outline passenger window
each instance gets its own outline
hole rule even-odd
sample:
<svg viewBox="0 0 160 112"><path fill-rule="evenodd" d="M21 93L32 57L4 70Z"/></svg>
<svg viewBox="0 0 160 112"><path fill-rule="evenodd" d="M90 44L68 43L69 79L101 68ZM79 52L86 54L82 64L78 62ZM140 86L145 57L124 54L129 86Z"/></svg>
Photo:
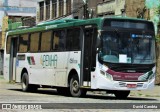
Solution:
<svg viewBox="0 0 160 112"><path fill-rule="evenodd" d="M75 50L80 50L80 41L81 43L80 38L80 28L76 28L72 29L68 29L67 32L67 50L72 50L70 51Z"/></svg>
<svg viewBox="0 0 160 112"><path fill-rule="evenodd" d="M27 47L28 49L28 41L29 37L28 39L28 34L23 34L25 35L21 35L19 38L19 52L22 53L23 53L28 51Z"/></svg>
<svg viewBox="0 0 160 112"><path fill-rule="evenodd" d="M51 43L51 36L52 32L50 31L46 32L44 32L42 33L41 42L41 51L50 51Z"/></svg>
<svg viewBox="0 0 160 112"><path fill-rule="evenodd" d="M55 31L53 34L53 49L55 50L64 51L66 47L66 42L65 35L65 31L63 30L58 30L60 31Z"/></svg>
<svg viewBox="0 0 160 112"><path fill-rule="evenodd" d="M39 38L39 33L33 33L35 34L31 34L30 41L30 51L33 52L38 52L39 44L39 40L40 36Z"/></svg>

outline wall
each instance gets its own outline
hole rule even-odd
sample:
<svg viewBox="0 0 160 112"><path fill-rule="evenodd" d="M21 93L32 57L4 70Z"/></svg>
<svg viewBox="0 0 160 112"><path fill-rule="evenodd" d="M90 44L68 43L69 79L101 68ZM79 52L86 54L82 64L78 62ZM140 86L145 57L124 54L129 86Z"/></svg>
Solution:
<svg viewBox="0 0 160 112"><path fill-rule="evenodd" d="M5 0L6 2L5 1L5 6L10 6L19 7L20 3L20 0ZM8 1L8 2L7 3L7 1Z"/></svg>
<svg viewBox="0 0 160 112"><path fill-rule="evenodd" d="M125 8L125 1L127 0L107 0L109 1L100 2L97 6L97 15L104 15L102 16L106 15L104 16L109 15L121 15L122 14L122 10L126 9Z"/></svg>
<svg viewBox="0 0 160 112"><path fill-rule="evenodd" d="M116 5L115 11L115 15L121 15L122 14L122 10L125 9L125 0L115 0L115 7Z"/></svg>
<svg viewBox="0 0 160 112"><path fill-rule="evenodd" d="M0 30L2 27L2 21L5 14L5 12L0 10Z"/></svg>
<svg viewBox="0 0 160 112"><path fill-rule="evenodd" d="M20 7L36 7L37 3L37 2L34 1L36 0L20 0Z"/></svg>
<svg viewBox="0 0 160 112"><path fill-rule="evenodd" d="M2 24L3 22L2 27L3 25L2 29L2 33L1 44L2 45L1 48L2 50L4 48L5 36L6 32L5 32L8 27L8 16L4 16L3 19Z"/></svg>
<svg viewBox="0 0 160 112"><path fill-rule="evenodd" d="M139 18L143 16L144 16L145 19L149 19L149 9L148 11L145 7L145 0L126 0L126 15L129 17L136 17L137 18L138 17Z"/></svg>

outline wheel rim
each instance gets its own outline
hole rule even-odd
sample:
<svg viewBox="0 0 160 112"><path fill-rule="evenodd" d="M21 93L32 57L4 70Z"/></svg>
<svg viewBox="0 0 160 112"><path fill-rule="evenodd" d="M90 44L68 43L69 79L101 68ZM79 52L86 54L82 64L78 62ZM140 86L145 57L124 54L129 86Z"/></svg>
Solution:
<svg viewBox="0 0 160 112"><path fill-rule="evenodd" d="M77 80L74 80L72 84L72 90L75 94L76 93L79 91L79 84Z"/></svg>

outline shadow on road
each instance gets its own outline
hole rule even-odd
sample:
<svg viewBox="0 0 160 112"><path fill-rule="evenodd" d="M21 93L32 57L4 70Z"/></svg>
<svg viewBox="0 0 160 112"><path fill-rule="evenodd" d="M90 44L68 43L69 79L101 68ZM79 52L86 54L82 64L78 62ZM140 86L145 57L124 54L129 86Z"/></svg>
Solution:
<svg viewBox="0 0 160 112"><path fill-rule="evenodd" d="M144 97L146 98L138 97L131 97L129 96L128 98L124 99L117 99L117 98L113 96L109 96L97 95L86 95L86 98L101 99L102 100L130 100L134 101L132 100L139 101L159 101L156 99L152 98L148 98Z"/></svg>
<svg viewBox="0 0 160 112"><path fill-rule="evenodd" d="M149 98L145 97L137 97L139 96L135 97L131 96L133 97L130 96L126 99L116 99L116 97L112 96L107 96L107 94L105 95L98 95L92 94L88 94L84 97L81 98L85 98L97 99L106 100L130 100L135 101L133 100L138 101L158 101L158 100L153 98L147 97ZM47 90L49 89L45 90L41 89L36 91L30 92L27 93L31 93L40 94L51 95L55 95L64 96L66 95L62 95L58 94L56 89L51 89ZM20 89L8 89L12 91L17 91L25 93L26 92L24 92ZM69 97L71 96L67 96L65 97Z"/></svg>
<svg viewBox="0 0 160 112"><path fill-rule="evenodd" d="M40 94L53 95L58 95L57 91L52 89L46 90L39 90L28 92L24 92L20 89L9 89L9 90L22 92L23 93L35 93Z"/></svg>

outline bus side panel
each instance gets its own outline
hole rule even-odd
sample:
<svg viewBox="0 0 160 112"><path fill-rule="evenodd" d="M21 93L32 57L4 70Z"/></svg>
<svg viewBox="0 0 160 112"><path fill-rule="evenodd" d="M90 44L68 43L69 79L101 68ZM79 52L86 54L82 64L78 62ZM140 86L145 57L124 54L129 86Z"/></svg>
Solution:
<svg viewBox="0 0 160 112"><path fill-rule="evenodd" d="M97 77L99 77L99 71L100 69L99 68L100 66L98 62L98 54L96 57L96 68L95 72L91 72L91 88L93 89L97 89Z"/></svg>
<svg viewBox="0 0 160 112"><path fill-rule="evenodd" d="M16 66L16 82L21 82L21 77L22 71L24 68L27 69L28 75L30 74L29 67L29 65L27 61L27 55L29 54L25 53L17 53Z"/></svg>
<svg viewBox="0 0 160 112"><path fill-rule="evenodd" d="M68 60L68 72L67 70L68 77L71 70L76 70L77 74L79 78L79 82L80 80L80 69L81 63L80 65L81 61L81 51L72 51L74 52L70 52Z"/></svg>
<svg viewBox="0 0 160 112"><path fill-rule="evenodd" d="M46 85L54 85L54 66L55 62L54 57L55 57L54 54L50 53L46 53L48 52L44 53L30 53L27 57L27 62L30 67L29 66L30 71L29 78L30 84Z"/></svg>
<svg viewBox="0 0 160 112"><path fill-rule="evenodd" d="M45 52L47 53L33 53L28 56L27 55L27 60L30 67L30 72L29 76L30 84L48 85L53 86L67 86L66 77L67 69L68 53L66 52L57 52L49 53Z"/></svg>
<svg viewBox="0 0 160 112"><path fill-rule="evenodd" d="M16 82L21 82L21 75L23 68L22 67L18 67L17 65L16 70Z"/></svg>
<svg viewBox="0 0 160 112"><path fill-rule="evenodd" d="M54 54L57 55L56 59L55 74L55 86L58 86L67 87L67 70L68 58L69 52L58 52Z"/></svg>

